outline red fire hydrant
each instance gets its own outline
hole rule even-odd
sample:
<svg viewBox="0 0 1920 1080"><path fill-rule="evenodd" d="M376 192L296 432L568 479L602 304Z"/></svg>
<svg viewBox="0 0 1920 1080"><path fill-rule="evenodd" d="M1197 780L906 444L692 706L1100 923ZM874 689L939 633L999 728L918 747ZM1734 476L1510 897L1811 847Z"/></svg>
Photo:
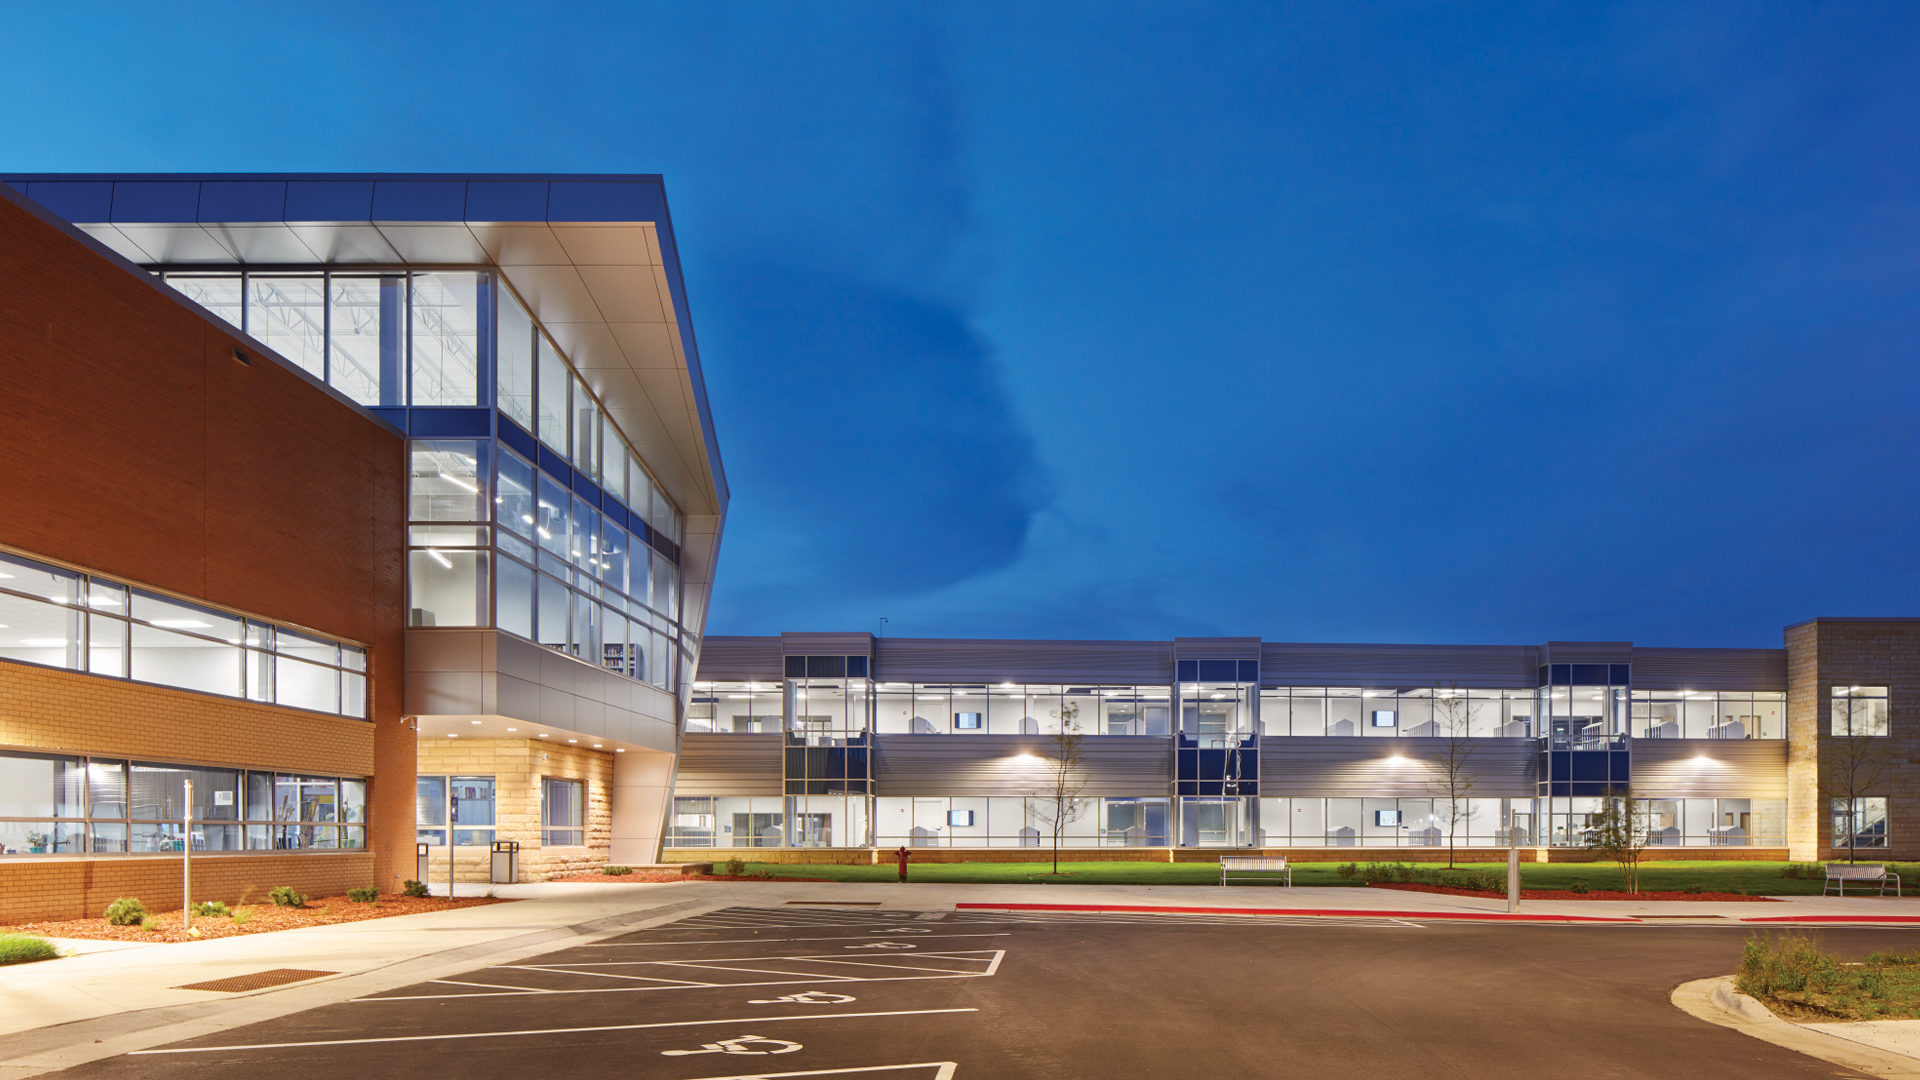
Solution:
<svg viewBox="0 0 1920 1080"><path fill-rule="evenodd" d="M898 880L903 883L907 881L908 865L911 855L907 847L903 846L897 850L896 854L898 869Z"/></svg>

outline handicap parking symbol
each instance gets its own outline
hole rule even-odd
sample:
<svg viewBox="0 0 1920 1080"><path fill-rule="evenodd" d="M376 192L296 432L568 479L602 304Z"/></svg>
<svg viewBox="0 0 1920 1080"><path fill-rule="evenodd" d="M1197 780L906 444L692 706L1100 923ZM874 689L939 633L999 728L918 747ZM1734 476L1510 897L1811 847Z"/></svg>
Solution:
<svg viewBox="0 0 1920 1080"><path fill-rule="evenodd" d="M865 944L843 946L847 949L878 949L891 950L916 949L915 945L909 943L885 941Z"/></svg>
<svg viewBox="0 0 1920 1080"><path fill-rule="evenodd" d="M921 934L933 932L929 928L907 927L879 929L868 931L874 934Z"/></svg>
<svg viewBox="0 0 1920 1080"><path fill-rule="evenodd" d="M688 1050L662 1050L662 1056L690 1056L713 1053L733 1055L774 1055L794 1052L803 1048L803 1044L786 1040L774 1039L756 1035L747 1035L703 1045L700 1049Z"/></svg>
<svg viewBox="0 0 1920 1080"><path fill-rule="evenodd" d="M807 991L770 999L751 999L748 1004L774 1004L785 1003L808 1004L836 1004L849 1003L856 1000L853 996L819 991Z"/></svg>

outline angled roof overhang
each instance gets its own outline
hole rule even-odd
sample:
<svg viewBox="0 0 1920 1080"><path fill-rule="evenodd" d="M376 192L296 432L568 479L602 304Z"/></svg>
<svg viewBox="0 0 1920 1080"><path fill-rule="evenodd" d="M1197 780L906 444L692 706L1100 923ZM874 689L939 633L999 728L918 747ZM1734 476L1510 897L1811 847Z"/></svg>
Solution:
<svg viewBox="0 0 1920 1080"><path fill-rule="evenodd" d="M427 267L486 264L497 269L553 337L671 497L689 514L724 514L728 491L709 408L662 180L656 175L177 174L40 174L0 178L131 261L150 267L232 266Z"/></svg>

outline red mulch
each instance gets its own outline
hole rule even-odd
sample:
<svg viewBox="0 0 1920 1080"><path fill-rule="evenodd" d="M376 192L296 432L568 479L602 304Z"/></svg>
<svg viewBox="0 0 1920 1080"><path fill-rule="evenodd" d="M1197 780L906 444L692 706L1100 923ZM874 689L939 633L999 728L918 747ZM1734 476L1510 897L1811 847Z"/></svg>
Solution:
<svg viewBox="0 0 1920 1080"><path fill-rule="evenodd" d="M1643 891L1637 894L1613 890L1594 890L1582 893L1565 890L1522 889L1521 899L1540 900L1596 900L1774 902L1774 898L1722 892ZM1369 887L1406 891L1503 898L1506 893L1414 883L1374 883Z"/></svg>
<svg viewBox="0 0 1920 1080"><path fill-rule="evenodd" d="M190 936L178 911L150 914L151 929L140 926L112 926L104 918L34 922L0 926L0 931L27 933L51 937L144 942L175 942L263 933L507 902L497 898L412 898L397 894L382 894L376 903L358 903L341 896L313 899L302 909L263 904L236 905L232 911L247 913L244 923L229 917L194 916L192 927L199 935Z"/></svg>

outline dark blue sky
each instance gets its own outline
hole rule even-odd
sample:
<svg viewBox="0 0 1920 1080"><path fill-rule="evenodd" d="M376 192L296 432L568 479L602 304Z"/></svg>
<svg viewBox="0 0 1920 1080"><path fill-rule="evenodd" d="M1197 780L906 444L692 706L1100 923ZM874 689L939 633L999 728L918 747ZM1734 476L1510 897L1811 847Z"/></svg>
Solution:
<svg viewBox="0 0 1920 1080"><path fill-rule="evenodd" d="M29 7L9 13L4 164L16 170L625 171L665 173L733 500L709 632L887 628L889 635L1152 637L1246 633L1271 639L1519 642L1591 637L1663 644L1778 646L1781 625L1818 614L1920 614L1915 466L1920 443L1920 5L1647 4L1643 5L814 5L593 5L467 4L402 16L384 4Z"/></svg>

